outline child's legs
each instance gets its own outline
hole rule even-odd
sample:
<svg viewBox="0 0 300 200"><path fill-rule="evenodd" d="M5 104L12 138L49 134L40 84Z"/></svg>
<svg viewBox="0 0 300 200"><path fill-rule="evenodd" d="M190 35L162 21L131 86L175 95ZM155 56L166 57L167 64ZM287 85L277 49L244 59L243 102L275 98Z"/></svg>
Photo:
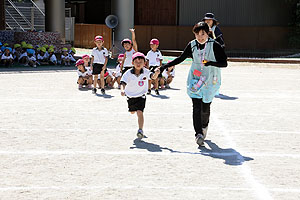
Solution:
<svg viewBox="0 0 300 200"><path fill-rule="evenodd" d="M170 84L172 82L173 78L172 76L169 76L167 80L167 84Z"/></svg>
<svg viewBox="0 0 300 200"><path fill-rule="evenodd" d="M81 77L79 77L77 82L80 86L81 85L84 83L84 79Z"/></svg>
<svg viewBox="0 0 300 200"><path fill-rule="evenodd" d="M144 121L143 112L139 110L137 110L138 122L139 129L143 129Z"/></svg>
<svg viewBox="0 0 300 200"><path fill-rule="evenodd" d="M164 78L160 78L160 86L163 86L165 83L165 79Z"/></svg>
<svg viewBox="0 0 300 200"><path fill-rule="evenodd" d="M94 79L94 83L93 84L95 89L97 87L98 75L93 75Z"/></svg>
<svg viewBox="0 0 300 200"><path fill-rule="evenodd" d="M104 88L104 83L105 85L104 78L104 70L102 70L100 74L100 87L103 88Z"/></svg>
<svg viewBox="0 0 300 200"><path fill-rule="evenodd" d="M92 85L93 81L93 80L92 76L88 76L88 77L87 81L89 86Z"/></svg>
<svg viewBox="0 0 300 200"><path fill-rule="evenodd" d="M154 82L154 85L155 89L158 89L158 86L159 78L156 78Z"/></svg>
<svg viewBox="0 0 300 200"><path fill-rule="evenodd" d="M148 88L150 91L151 88L152 80L149 80L148 83Z"/></svg>

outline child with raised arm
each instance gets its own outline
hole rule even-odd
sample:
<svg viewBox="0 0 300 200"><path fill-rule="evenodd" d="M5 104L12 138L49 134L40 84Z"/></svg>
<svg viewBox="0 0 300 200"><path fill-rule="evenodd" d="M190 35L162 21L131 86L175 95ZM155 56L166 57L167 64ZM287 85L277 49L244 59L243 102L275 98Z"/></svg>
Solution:
<svg viewBox="0 0 300 200"><path fill-rule="evenodd" d="M132 42L131 40L127 38L122 41L121 43L123 47L126 51L124 55L124 62L122 62L120 66L123 75L128 69L131 69L133 67L132 62L132 57L134 53L138 51L138 47L137 45L136 38L135 34L134 29L128 29L131 31L132 37Z"/></svg>
<svg viewBox="0 0 300 200"><path fill-rule="evenodd" d="M102 36L97 36L94 38L94 42L96 46L92 51L92 56L91 61L92 67L91 65L92 73L94 78L93 82L94 86L93 90L92 90L94 94L97 92L97 88L96 90L97 84L98 76L100 73L100 84L99 88L101 89L101 92L104 96L105 92L104 85L105 87L104 78L104 72L106 68L106 66L108 62L108 53L107 49L103 47L104 41Z"/></svg>
<svg viewBox="0 0 300 200"><path fill-rule="evenodd" d="M145 94L147 93L148 87L148 81L152 79L155 80L158 76L160 72L158 67L154 74L149 70L144 67L146 60L144 53L137 52L133 54L132 59L133 68L125 72L121 79L121 96L127 96L128 107L131 114L137 113L138 119L138 124L139 128L137 133L137 137L141 140L144 136L143 130L144 120L143 113L145 106L146 98Z"/></svg>

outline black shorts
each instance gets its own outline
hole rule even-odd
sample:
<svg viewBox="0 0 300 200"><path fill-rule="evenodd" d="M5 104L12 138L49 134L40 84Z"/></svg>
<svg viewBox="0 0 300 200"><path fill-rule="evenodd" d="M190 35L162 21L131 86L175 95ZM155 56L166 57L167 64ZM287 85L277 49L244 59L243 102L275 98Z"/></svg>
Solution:
<svg viewBox="0 0 300 200"><path fill-rule="evenodd" d="M105 65L96 63L94 64L93 65L93 69L92 73L93 75L97 75L100 74L103 69L103 66Z"/></svg>
<svg viewBox="0 0 300 200"><path fill-rule="evenodd" d="M128 97L127 99L129 112L136 111L138 111L139 110L143 112L145 107L146 100L146 96L141 96L143 97L130 98Z"/></svg>
<svg viewBox="0 0 300 200"><path fill-rule="evenodd" d="M160 66L150 66L149 69L152 73L155 73L155 69L159 67ZM162 77L162 72L159 72L161 73L157 76L160 78Z"/></svg>

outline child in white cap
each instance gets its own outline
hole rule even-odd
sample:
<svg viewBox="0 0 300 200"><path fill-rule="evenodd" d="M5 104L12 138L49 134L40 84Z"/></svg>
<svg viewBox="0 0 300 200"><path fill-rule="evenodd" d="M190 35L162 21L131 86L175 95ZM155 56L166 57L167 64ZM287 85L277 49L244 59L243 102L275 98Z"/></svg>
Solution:
<svg viewBox="0 0 300 200"><path fill-rule="evenodd" d="M148 80L155 80L158 76L160 72L158 67L154 74L149 70L144 67L146 60L144 53L137 52L133 54L132 59L133 68L125 72L121 79L121 96L127 96L128 107L131 114L137 113L138 119L138 124L139 128L137 133L137 137L141 140L144 136L143 130L144 120L143 113L145 106L146 98L145 94L147 93L148 87Z"/></svg>

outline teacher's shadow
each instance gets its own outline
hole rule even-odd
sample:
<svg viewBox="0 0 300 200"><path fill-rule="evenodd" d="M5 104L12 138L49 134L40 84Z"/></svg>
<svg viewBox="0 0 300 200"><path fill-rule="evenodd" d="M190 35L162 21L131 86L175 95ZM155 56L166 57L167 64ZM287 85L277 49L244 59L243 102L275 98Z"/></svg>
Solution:
<svg viewBox="0 0 300 200"><path fill-rule="evenodd" d="M242 155L234 149L230 148L225 149L221 148L210 140L205 140L205 142L209 147L209 149L204 146L200 147L199 147L201 155L207 156L218 159L220 159L224 160L224 164L236 166L238 165L242 165L245 161L249 161L254 160L253 158L244 156Z"/></svg>

